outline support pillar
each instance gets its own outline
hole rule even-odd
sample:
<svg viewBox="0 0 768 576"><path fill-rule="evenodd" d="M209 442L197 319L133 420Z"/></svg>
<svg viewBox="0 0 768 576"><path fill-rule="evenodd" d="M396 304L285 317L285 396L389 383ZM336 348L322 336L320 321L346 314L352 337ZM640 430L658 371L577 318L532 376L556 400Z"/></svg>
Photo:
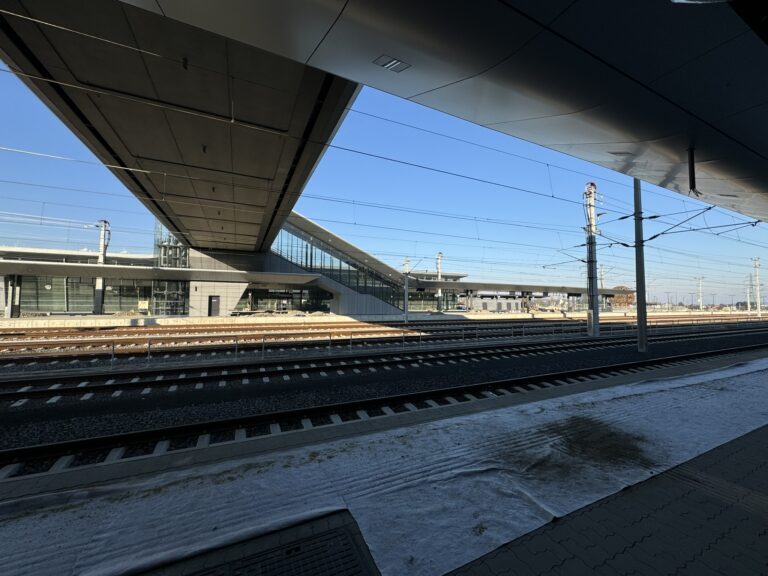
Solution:
<svg viewBox="0 0 768 576"><path fill-rule="evenodd" d="M8 278L8 288L6 294L5 318L16 318L20 317L20 298L22 277L19 275L10 275Z"/></svg>
<svg viewBox="0 0 768 576"><path fill-rule="evenodd" d="M634 209L636 276L636 298L637 320L637 342L638 352L644 353L647 352L647 313L644 256L643 223L641 195L641 184L639 179L634 178Z"/></svg>
<svg viewBox="0 0 768 576"><path fill-rule="evenodd" d="M103 314L104 304L104 278L98 277L95 279L94 294L94 305L93 312L95 315L99 315Z"/></svg>

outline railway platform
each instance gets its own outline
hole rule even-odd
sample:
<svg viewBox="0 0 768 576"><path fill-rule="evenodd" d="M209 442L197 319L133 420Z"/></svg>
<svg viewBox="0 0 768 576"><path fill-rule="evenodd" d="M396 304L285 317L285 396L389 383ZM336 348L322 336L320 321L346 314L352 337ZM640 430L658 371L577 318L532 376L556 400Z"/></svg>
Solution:
<svg viewBox="0 0 768 576"><path fill-rule="evenodd" d="M455 576L629 574L646 575L673 574L708 575L768 575L768 461L765 456L768 443L768 426L764 426L667 471L558 519L489 553L449 574Z"/></svg>
<svg viewBox="0 0 768 576"><path fill-rule="evenodd" d="M652 380L642 374L625 374L623 383L585 380L579 388L546 388L515 398L505 396L447 408L453 415L418 419L420 411L390 416L391 420L371 417L348 424L265 437L260 449L237 453L237 441L219 447L231 451L230 457L193 464L194 448L177 452L188 461L150 472L154 456L135 458L135 474L93 484L93 475L114 465L108 462L81 470L89 484L55 488L57 471L24 480L40 487L36 494L0 497L0 554L4 574L197 574L193 572L156 572L206 555L290 529L319 539L321 527L309 529L306 524L345 511L352 541L358 530L381 575L435 576L474 567L471 562L542 531L545 545L551 540L562 560L569 560L575 546L585 554L597 551L580 541L564 544L549 537L561 524L595 541L616 564L590 557L603 574L645 569L627 565L635 551L654 541L686 556L679 565L662 557L646 573L684 572L689 566L704 567L688 573L707 574L720 569L707 563L721 542L737 558L733 574L760 574L761 553L747 538L765 539L765 492L764 433L768 425L767 360L756 352L754 358L692 375L690 366L679 366L677 375ZM595 508L605 519L604 525L581 531L578 525ZM692 460L719 447L726 451L713 466ZM506 572L491 564L487 573L538 574L525 564ZM308 561L327 566L332 550L319 549ZM726 444L745 436L748 443L753 431L761 431L747 448ZM301 550L303 545L286 537L277 545ZM667 531L654 528L656 520L672 524ZM674 534L671 545L662 543L665 534ZM342 433L345 426L355 427L354 433ZM644 496L648 485L657 492Z"/></svg>

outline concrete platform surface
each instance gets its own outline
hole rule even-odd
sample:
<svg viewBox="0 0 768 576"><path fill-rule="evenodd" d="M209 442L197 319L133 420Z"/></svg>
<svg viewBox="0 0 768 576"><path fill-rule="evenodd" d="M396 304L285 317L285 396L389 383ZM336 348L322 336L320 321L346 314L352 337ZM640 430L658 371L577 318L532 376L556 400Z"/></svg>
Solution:
<svg viewBox="0 0 768 576"><path fill-rule="evenodd" d="M768 426L764 426L644 482L635 485L537 529L452 572L449 576L462 576L620 574L655 575L768 575Z"/></svg>

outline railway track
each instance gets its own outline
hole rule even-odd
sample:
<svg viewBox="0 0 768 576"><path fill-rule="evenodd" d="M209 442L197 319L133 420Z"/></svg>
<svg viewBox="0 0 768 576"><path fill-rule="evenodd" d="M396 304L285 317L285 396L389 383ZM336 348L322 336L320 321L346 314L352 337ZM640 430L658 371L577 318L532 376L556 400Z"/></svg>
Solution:
<svg viewBox="0 0 768 576"><path fill-rule="evenodd" d="M296 433L316 428L338 426L355 421L383 418L403 413L438 410L442 407L470 402L480 402L497 397L518 395L547 388L564 387L584 382L596 381L613 376L652 371L656 369L695 363L716 356L725 356L767 347L768 344L756 344L631 362L458 386L334 404L184 425L11 449L0 451L0 486L42 475L76 473L115 464L164 457L163 466L181 465L196 461L194 453L210 447L236 445L258 439ZM105 476L88 472L87 479L91 481Z"/></svg>
<svg viewBox="0 0 768 576"><path fill-rule="evenodd" d="M330 330L386 328L424 330L443 327L468 328L487 326L533 326L545 324L585 324L583 319L502 319L438 319L426 321L419 320L406 323L399 321L368 323L357 321L323 322L263 323L237 323L229 322L199 325L191 324L163 325L152 325L125 327L118 326L65 328L57 327L0 327L0 342L60 340L88 338L95 339L109 339L123 337L184 336L225 334L289 332L298 330L308 332L326 332ZM759 321L757 317L735 317L704 315L698 316L682 315L680 316L649 317L649 325L660 325L672 323L721 323ZM635 323L635 317L605 317L600 321L604 324Z"/></svg>
<svg viewBox="0 0 768 576"><path fill-rule="evenodd" d="M325 332L337 330L360 329L422 329L446 327L457 327L529 325L558 323L584 323L580 320L525 320L491 319L489 320L445 320L413 321L406 323L401 321L368 323L358 321L344 322L319 322L270 324L264 323L230 323L195 325L191 324L124 327L50 328L0 328L0 341L43 341L51 339L76 339L86 337L96 339L108 339L124 337L145 337L182 335L186 336L249 333L276 333L296 331L313 332Z"/></svg>
<svg viewBox="0 0 768 576"><path fill-rule="evenodd" d="M122 331L118 333L105 333L94 336L89 333L51 333L31 336L26 334L0 338L0 355L9 356L39 353L55 353L66 350L114 348L117 353L134 353L138 347L144 349L149 345L162 349L173 349L183 346L205 346L225 344L230 345L238 340L241 344L294 340L347 339L351 337L382 336L399 336L405 333L416 333L410 329L397 329L387 326L364 325L364 324L337 326L264 328L205 330L190 331L185 328L180 330L148 333L141 331Z"/></svg>
<svg viewBox="0 0 768 576"><path fill-rule="evenodd" d="M562 333L583 331L584 325L580 322L533 322L481 321L457 323L436 321L432 322L401 324L332 323L301 326L292 325L244 327L221 325L210 329L182 327L173 329L153 330L124 329L101 332L94 335L93 331L47 330L32 333L20 332L0 336L0 359L12 360L45 355L50 357L83 355L96 356L126 356L140 353L185 351L194 348L213 350L237 347L242 349L273 347L279 344L324 341L331 345L346 344L350 339L359 341L380 338L415 338L435 333L466 337L479 334L511 332L526 335L544 331Z"/></svg>
<svg viewBox="0 0 768 576"><path fill-rule="evenodd" d="M548 324L533 326L474 326L470 329L453 327L437 327L427 331L413 327L406 329L364 329L286 333L274 332L269 334L201 336L191 338L185 335L144 338L50 341L39 343L15 343L7 345L0 343L0 361L5 362L4 368L13 368L12 363L31 359L37 364L45 360L55 360L61 363L97 358L133 358L163 354L166 360L171 356L186 356L200 352L210 353L220 351L240 353L250 350L266 352L277 350L305 348L346 348L391 343L395 341L402 343L424 343L444 341L487 340L502 337L531 337L539 335L570 337L584 335L585 326L570 324L557 325Z"/></svg>
<svg viewBox="0 0 768 576"><path fill-rule="evenodd" d="M411 350L385 350L338 354L333 356L321 355L289 359L245 360L194 366L157 366L94 372L77 371L73 374L40 373L0 378L0 410L36 407L55 407L71 402L119 401L134 398L144 398L215 389L222 389L334 376L373 374L377 372L476 362L608 349L634 345L634 339L626 337L614 338L583 339L560 342L501 343L494 346L474 344L448 348L440 347ZM651 343L660 344L692 339L688 332L652 336ZM767 329L752 328L729 331L729 335L764 334ZM695 338L722 337L722 330L695 334Z"/></svg>
<svg viewBox="0 0 768 576"><path fill-rule="evenodd" d="M245 330L196 334L180 333L153 336L117 335L110 334L96 338L72 337L50 339L0 340L0 360L5 362L4 369L14 368L14 363L29 360L36 364L46 361L63 363L96 358L132 358L162 354L167 359L171 355L186 355L197 352L233 351L237 354L249 350L276 350L287 346L302 348L319 348L321 343L330 349L343 346L384 344L397 340L403 343L416 341L423 343L443 341L488 340L504 337L531 337L548 335L566 337L584 336L586 326L580 322L541 321L532 323L500 321L476 321L471 323L455 322L434 322L411 324L407 327L354 325L331 329L323 325L306 330L280 331L276 329L253 331ZM761 326L763 322L751 321L743 323L701 323L693 325L700 329L715 326L725 329L743 326ZM630 332L634 327L624 322L605 325L603 330L609 334ZM663 323L650 327L654 329L675 328L680 324Z"/></svg>

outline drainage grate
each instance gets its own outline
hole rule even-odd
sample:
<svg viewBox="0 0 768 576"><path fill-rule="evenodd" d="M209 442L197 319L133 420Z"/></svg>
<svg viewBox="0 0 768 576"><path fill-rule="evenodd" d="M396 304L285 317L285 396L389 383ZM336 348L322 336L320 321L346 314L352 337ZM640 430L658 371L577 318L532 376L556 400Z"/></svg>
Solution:
<svg viewBox="0 0 768 576"><path fill-rule="evenodd" d="M206 552L140 573L143 576L380 576L356 523L348 511L341 511L262 536Z"/></svg>

